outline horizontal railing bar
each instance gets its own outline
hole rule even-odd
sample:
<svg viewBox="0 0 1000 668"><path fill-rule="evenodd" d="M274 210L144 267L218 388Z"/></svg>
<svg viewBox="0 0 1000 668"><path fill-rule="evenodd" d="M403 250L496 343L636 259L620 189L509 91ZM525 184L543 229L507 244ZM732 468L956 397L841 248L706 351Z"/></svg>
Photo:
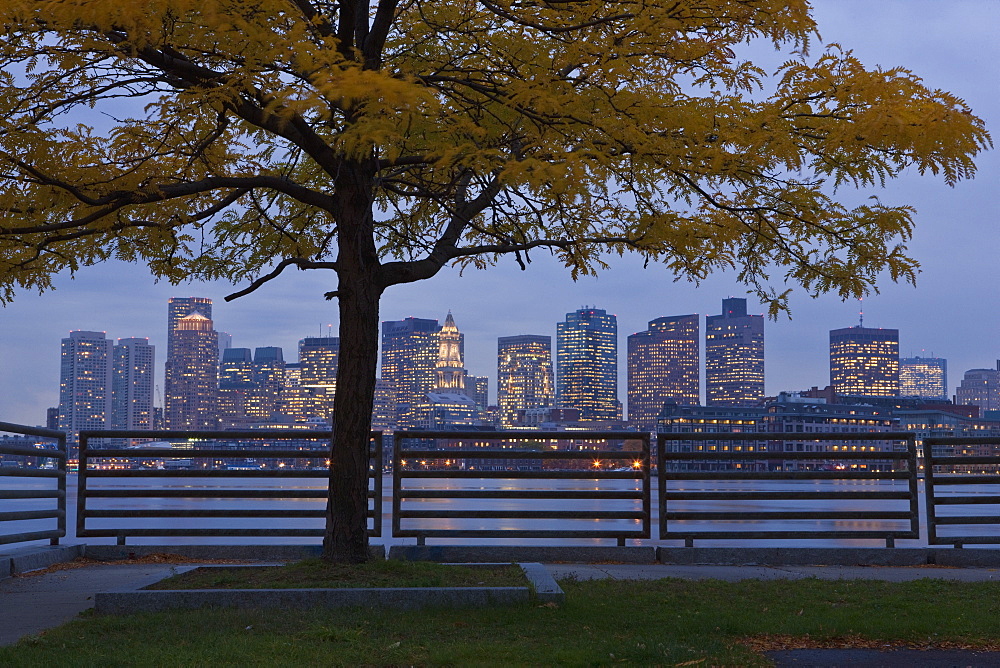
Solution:
<svg viewBox="0 0 1000 668"><path fill-rule="evenodd" d="M552 519L597 520L612 519L641 520L646 518L645 512L637 511L563 511L527 510L523 511L507 510L444 510L440 511L410 510L400 510L398 514L400 519L449 519L466 518L489 519Z"/></svg>
<svg viewBox="0 0 1000 668"><path fill-rule="evenodd" d="M526 538L646 538L645 532L637 531L609 530L605 531L571 530L473 530L426 529L401 529L393 533L398 537L459 537L482 538L505 538L509 537Z"/></svg>
<svg viewBox="0 0 1000 668"><path fill-rule="evenodd" d="M224 498L228 499L237 498L286 499L292 500L299 499L325 499L329 496L327 490L238 490L225 489L213 490L195 489L173 490L150 490L92 489L87 491L87 498ZM369 499L372 494L370 490Z"/></svg>
<svg viewBox="0 0 1000 668"><path fill-rule="evenodd" d="M642 490L622 491L581 490L577 491L565 490L556 491L546 490L441 490L409 489L403 488L399 497L404 500L417 499L530 499L602 500L640 500L644 497Z"/></svg>
<svg viewBox="0 0 1000 668"><path fill-rule="evenodd" d="M237 529L229 528L207 529L160 529L138 528L117 528L113 529L86 529L77 533L79 537L98 537L121 536L140 537L163 536L216 536L220 537L235 536L273 536L296 537L312 537L324 535L324 529Z"/></svg>
<svg viewBox="0 0 1000 668"><path fill-rule="evenodd" d="M712 500L738 501L751 500L872 500L878 499L893 500L907 500L911 498L910 493L905 491L882 492L764 492L735 490L728 492L702 492L695 490L690 491L668 492L660 496L667 500L689 500L693 501Z"/></svg>
<svg viewBox="0 0 1000 668"><path fill-rule="evenodd" d="M510 430L512 431L487 431L483 432L469 431L395 431L395 440L412 439L483 440L556 440L560 441L575 440L634 440L639 441L650 440L648 434L638 432L618 431L528 431Z"/></svg>
<svg viewBox="0 0 1000 668"><path fill-rule="evenodd" d="M239 509L227 510L223 509L205 510L160 510L156 509L146 510L116 510L88 509L85 514L85 518L255 518L320 518L325 516L325 510L320 509L312 510L251 510Z"/></svg>
<svg viewBox="0 0 1000 668"><path fill-rule="evenodd" d="M939 496L935 494L933 498L934 505L996 505L1000 504L1000 495L976 496Z"/></svg>
<svg viewBox="0 0 1000 668"><path fill-rule="evenodd" d="M695 540L702 539L799 539L826 538L863 538L874 539L897 538L918 538L917 532L911 531L860 530L828 531L757 531L753 530L741 531L693 531L686 529L671 531L661 532L660 539L681 539L690 538Z"/></svg>
<svg viewBox="0 0 1000 668"><path fill-rule="evenodd" d="M934 487L978 484L992 484L996 485L1000 484L1000 473L993 475L979 475L975 474L963 475L946 475L935 473L932 480Z"/></svg>
<svg viewBox="0 0 1000 668"><path fill-rule="evenodd" d="M503 471L481 470L475 470L434 471L414 470L401 470L396 474L401 478L443 478L466 479L568 479L591 480L642 480L641 472L637 474L630 471L623 472L582 470L578 471Z"/></svg>
<svg viewBox="0 0 1000 668"><path fill-rule="evenodd" d="M48 490L0 490L0 499L64 499L66 495L64 490L52 489Z"/></svg>
<svg viewBox="0 0 1000 668"><path fill-rule="evenodd" d="M329 455L329 448L319 449L296 449L284 450L265 448L259 449L221 449L217 448L207 449L116 449L88 448L85 452L87 459L108 458L159 458L163 457L183 459L203 459L207 458L226 459L274 459L278 458L297 459L326 459Z"/></svg>
<svg viewBox="0 0 1000 668"><path fill-rule="evenodd" d="M48 478L59 478L64 476L65 472L53 469L32 469L8 467L0 467L0 477L25 477Z"/></svg>
<svg viewBox="0 0 1000 668"><path fill-rule="evenodd" d="M925 437L923 440L924 445L967 445L990 444L992 443L1000 445L1000 437L992 436L978 436L980 437L965 436L957 437L954 436L950 437Z"/></svg>
<svg viewBox="0 0 1000 668"><path fill-rule="evenodd" d="M914 432L792 432L746 432L737 433L727 432L721 433L698 432L694 433L662 433L657 435L658 441L682 441L686 440L699 441L717 440L732 441L746 440L751 441L809 441L822 440L845 441L862 441L883 440L908 441L915 437Z"/></svg>
<svg viewBox="0 0 1000 668"><path fill-rule="evenodd" d="M996 516L959 516L951 515L945 516L937 515L934 522L939 525L961 525L966 524L970 525L983 524L1000 524L1000 517Z"/></svg>
<svg viewBox="0 0 1000 668"><path fill-rule="evenodd" d="M0 455L11 456L24 456L39 457L57 459L66 459L66 452L50 448L46 448L42 449L19 446L10 446L0 445Z"/></svg>
<svg viewBox="0 0 1000 668"><path fill-rule="evenodd" d="M64 530L50 530L46 531L27 532L14 534L0 535L0 544L7 544L37 540L57 538L63 538L66 534Z"/></svg>
<svg viewBox="0 0 1000 668"><path fill-rule="evenodd" d="M725 520L729 521L756 520L908 520L913 518L909 512L899 511L845 511L841 512L833 511L784 511L762 512L722 511L717 512L707 511L680 511L663 513L665 518L671 520Z"/></svg>
<svg viewBox="0 0 1000 668"><path fill-rule="evenodd" d="M743 472L661 472L660 474L664 479L681 481L700 480L708 481L717 480L812 480L816 479L827 480L909 480L909 474L904 472L864 472L842 471L779 471L757 472L747 471Z"/></svg>
<svg viewBox="0 0 1000 668"><path fill-rule="evenodd" d="M302 478L327 479L328 475L326 470L320 471L305 469L281 468L283 469L259 470L193 469L179 471L157 470L87 470L87 479L94 478L217 478L221 479L240 478ZM369 480L375 476L370 473ZM379 471L377 475L383 475Z"/></svg>
<svg viewBox="0 0 1000 668"><path fill-rule="evenodd" d="M1000 544L1000 536L938 536L933 540L929 540L929 544Z"/></svg>
<svg viewBox="0 0 1000 668"><path fill-rule="evenodd" d="M643 458L643 453L632 451L560 451L554 450L544 451L504 450L469 450L447 449L445 450L400 450L397 454L397 459L405 458L442 459L517 459L565 460L584 459L603 459L634 460Z"/></svg>
<svg viewBox="0 0 1000 668"><path fill-rule="evenodd" d="M0 432L4 432L58 439L65 438L66 434L62 431L45 428L16 424L14 423L0 422Z"/></svg>
<svg viewBox="0 0 1000 668"><path fill-rule="evenodd" d="M235 430L231 431L213 430L176 430L81 430L79 434L81 439L112 438L155 439L194 439L198 441L205 440L254 440L269 439L292 440L296 439L311 440L328 439L332 438L332 431L326 430L304 430Z"/></svg>
<svg viewBox="0 0 1000 668"><path fill-rule="evenodd" d="M996 455L977 455L961 456L957 455L941 456L933 456L927 461L934 466L959 465L1000 465L1000 452Z"/></svg>
<svg viewBox="0 0 1000 668"><path fill-rule="evenodd" d="M44 519L61 518L65 517L65 511L57 509L49 509L45 510L8 511L0 512L0 521L15 521L37 519Z"/></svg>
<svg viewBox="0 0 1000 668"><path fill-rule="evenodd" d="M908 453L904 451L866 452L841 452L837 451L807 452L786 452L778 451L768 452L758 451L754 452L738 451L698 451L696 452L666 452L663 456L667 462L676 461L704 460L708 461L725 460L751 460L755 461L792 460L803 460L834 461L839 459L846 460L904 460L908 457Z"/></svg>

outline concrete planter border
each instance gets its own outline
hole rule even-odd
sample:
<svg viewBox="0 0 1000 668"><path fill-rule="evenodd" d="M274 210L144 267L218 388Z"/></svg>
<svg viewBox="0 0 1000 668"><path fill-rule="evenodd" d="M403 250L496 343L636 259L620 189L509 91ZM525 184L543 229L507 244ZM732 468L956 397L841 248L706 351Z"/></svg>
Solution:
<svg viewBox="0 0 1000 668"><path fill-rule="evenodd" d="M384 608L413 610L431 607L481 607L524 603L534 599L543 602L561 604L566 595L541 564L519 564L532 587L435 587L411 588L285 589L139 590L100 592L95 594L94 603L97 613L126 615L141 612L153 612L171 609L192 609L210 606L217 607L306 609L316 607L332 608L345 607Z"/></svg>

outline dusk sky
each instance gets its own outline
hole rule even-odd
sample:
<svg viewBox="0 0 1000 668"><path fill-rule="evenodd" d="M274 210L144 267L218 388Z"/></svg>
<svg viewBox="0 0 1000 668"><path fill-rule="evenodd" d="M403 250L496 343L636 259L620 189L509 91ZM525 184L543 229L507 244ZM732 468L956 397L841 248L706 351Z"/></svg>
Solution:
<svg viewBox="0 0 1000 668"><path fill-rule="evenodd" d="M56 290L42 294L22 293L0 312L0 421L43 425L46 408L58 404L60 340L72 330L106 331L109 338L148 337L157 349L157 383L161 388L166 345L167 299L175 295L213 298L215 329L231 333L234 347L282 346L286 361L297 361L297 340L337 330L336 307L321 296L335 287L332 272L289 272L256 292L227 304L222 298L236 289L223 283L156 284L143 266L113 264L82 270L74 281L62 276ZM864 301L864 325L900 329L901 356L934 356L947 358L951 394L968 368L995 367L999 353L1000 316L996 296L1000 267L996 218L1000 202L1000 160L994 150L980 155L978 177L951 189L940 180L911 174L873 192L842 191L840 197L852 203L874 194L888 204L912 204L917 210L915 235L909 250L922 264L917 287L880 282L881 293ZM644 268L636 258L612 259L613 268L596 277L573 282L558 264L539 254L524 273L510 260L488 271L447 271L428 281L390 289L382 300L381 319L394 320L410 316L443 319L450 309L465 336L466 366L473 374L490 376L490 401L495 401L496 337L520 334L555 334L556 322L577 308L591 305L619 316L620 397L625 400L624 370L625 338L659 316L719 313L724 296L748 296L750 313L765 311L731 275L719 274L697 286L679 281L661 267ZM966 100L1000 143L1000 39L1000 3L977 0L818 0L814 2L823 43L836 42L855 53L868 67L905 66L921 76L929 87L946 89ZM765 324L767 394L829 384L828 331L858 323L859 304L827 296L811 299L799 291L791 299L791 315ZM784 59L768 54L768 68Z"/></svg>

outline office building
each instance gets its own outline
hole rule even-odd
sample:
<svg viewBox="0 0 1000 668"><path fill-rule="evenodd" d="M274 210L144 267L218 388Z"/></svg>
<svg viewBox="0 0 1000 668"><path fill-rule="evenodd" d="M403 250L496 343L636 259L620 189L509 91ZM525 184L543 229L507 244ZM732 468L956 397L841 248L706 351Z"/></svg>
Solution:
<svg viewBox="0 0 1000 668"><path fill-rule="evenodd" d="M489 378L485 376L476 376L466 373L465 378L465 386L466 394L472 398L481 411L486 411L489 406Z"/></svg>
<svg viewBox="0 0 1000 668"><path fill-rule="evenodd" d="M177 430L205 430L217 428L218 422L218 371L219 365L218 338L211 319L196 311L176 320L169 338L172 348L166 362L164 386L165 392L164 418L168 429Z"/></svg>
<svg viewBox="0 0 1000 668"><path fill-rule="evenodd" d="M566 320L557 324L556 359L556 394L559 407L579 409L581 421L621 421L623 408L617 398L617 318L601 309L593 308L583 308L566 315Z"/></svg>
<svg viewBox="0 0 1000 668"><path fill-rule="evenodd" d="M948 400L947 367L947 360L940 358L924 358L920 356L900 359L900 395L905 396L911 396L944 401Z"/></svg>
<svg viewBox="0 0 1000 668"><path fill-rule="evenodd" d="M195 297L182 298L174 297L168 300L167 360L173 355L174 334L179 320L194 313L198 313L208 319L212 320L212 300L207 298ZM231 336L227 335L231 345Z"/></svg>
<svg viewBox="0 0 1000 668"><path fill-rule="evenodd" d="M283 357L283 350L279 347L257 347L254 352L253 366L254 386L250 394L247 409L248 416L261 420L268 420L277 411L284 385L285 363Z"/></svg>
<svg viewBox="0 0 1000 668"><path fill-rule="evenodd" d="M437 320L410 317L400 321L383 321L382 326L382 345L381 378L388 383L393 393L394 414L399 427L407 427L404 417L412 405L422 401L435 387L437 380L436 372L439 353L439 343L438 332L440 328Z"/></svg>
<svg viewBox="0 0 1000 668"><path fill-rule="evenodd" d="M113 364L113 342L106 338L105 332L83 331L74 331L61 341L59 420L59 430L66 432L69 442L76 444L80 430L108 429L112 406Z"/></svg>
<svg viewBox="0 0 1000 668"><path fill-rule="evenodd" d="M748 315L746 298L729 298L722 301L722 314L706 316L705 345L705 370L706 406L753 406L759 404L764 397L765 368L764 355L764 317L760 315Z"/></svg>
<svg viewBox="0 0 1000 668"><path fill-rule="evenodd" d="M857 326L830 331L830 363L831 385L836 394L858 397L879 397L900 396L899 375L899 336L897 329L868 328Z"/></svg>
<svg viewBox="0 0 1000 668"><path fill-rule="evenodd" d="M1000 410L1000 370L987 368L985 369L973 369L966 371L960 385L956 390L956 403L963 405L978 406L981 411L990 410Z"/></svg>
<svg viewBox="0 0 1000 668"><path fill-rule="evenodd" d="M629 423L642 431L652 432L656 430L656 423L665 403L681 405L699 405L700 393L699 316L694 314L659 318L649 322L648 330L630 335L627 340L627 391Z"/></svg>
<svg viewBox="0 0 1000 668"><path fill-rule="evenodd" d="M222 355L219 370L218 413L219 417L224 419L224 426L235 426L241 424L242 420L247 417L247 407L249 403L249 396L255 387L252 351L248 348L231 348L222 351Z"/></svg>
<svg viewBox="0 0 1000 668"><path fill-rule="evenodd" d="M497 402L500 412L500 423L503 428L509 428L515 425L518 411L552 407L555 400L555 387L551 351L551 337L540 335L518 335L498 338L497 387Z"/></svg>
<svg viewBox="0 0 1000 668"><path fill-rule="evenodd" d="M132 430L149 430L153 428L154 418L154 408L153 403L154 387L155 349L146 338L121 338L113 348L112 413L110 424L111 429Z"/></svg>

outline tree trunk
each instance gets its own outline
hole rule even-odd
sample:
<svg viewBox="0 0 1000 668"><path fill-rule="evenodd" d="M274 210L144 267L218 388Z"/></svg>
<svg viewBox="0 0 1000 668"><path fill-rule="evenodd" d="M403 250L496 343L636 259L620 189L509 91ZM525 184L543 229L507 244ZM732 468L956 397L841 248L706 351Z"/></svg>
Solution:
<svg viewBox="0 0 1000 668"><path fill-rule="evenodd" d="M369 459L371 416L377 369L379 318L378 307L382 289L378 273L380 266L374 244L370 192L361 169L348 178L338 179L339 209L337 213L339 254L337 259L340 347L334 404L333 435L329 474L329 492L323 548L323 559L334 562L359 563L369 559L367 526ZM380 462L377 474L381 475Z"/></svg>

